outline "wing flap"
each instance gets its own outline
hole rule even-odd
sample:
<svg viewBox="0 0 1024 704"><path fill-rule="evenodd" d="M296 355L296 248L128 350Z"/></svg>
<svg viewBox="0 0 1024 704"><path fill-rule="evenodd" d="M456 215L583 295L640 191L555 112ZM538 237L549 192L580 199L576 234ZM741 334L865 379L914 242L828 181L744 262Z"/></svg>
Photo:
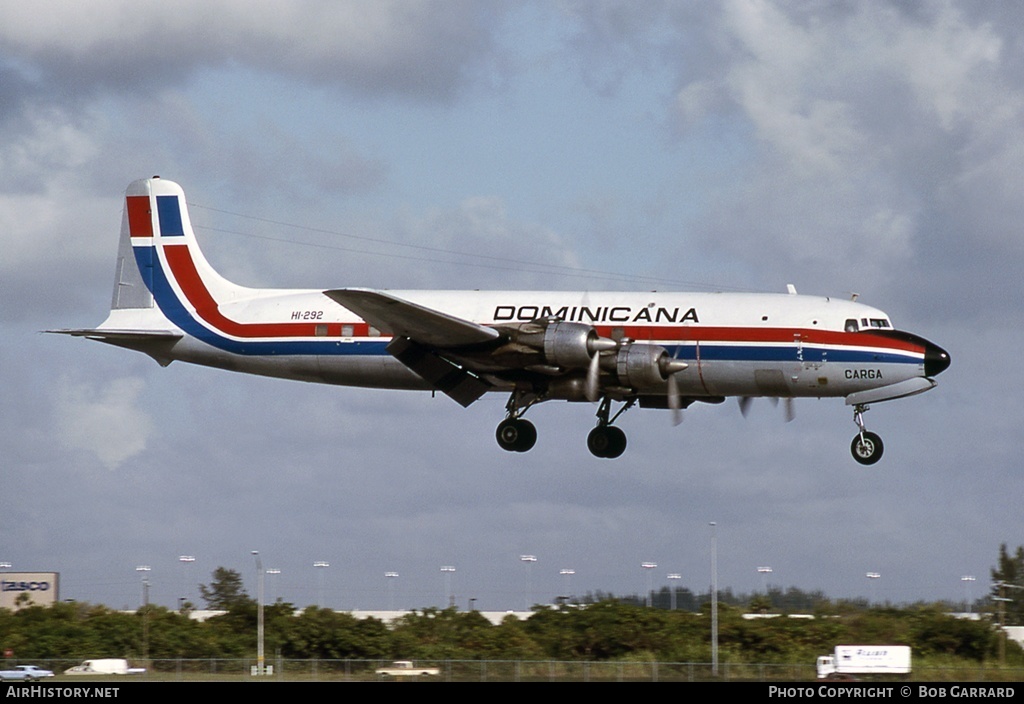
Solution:
<svg viewBox="0 0 1024 704"><path fill-rule="evenodd" d="M397 337L386 347L389 353L426 381L464 407L468 407L490 389L492 385L464 368L444 358L434 350L405 337Z"/></svg>
<svg viewBox="0 0 1024 704"><path fill-rule="evenodd" d="M324 291L324 295L356 314L381 331L396 337L407 337L419 343L439 349L449 349L491 343L501 336L497 330L475 323L378 291L366 289L338 289Z"/></svg>

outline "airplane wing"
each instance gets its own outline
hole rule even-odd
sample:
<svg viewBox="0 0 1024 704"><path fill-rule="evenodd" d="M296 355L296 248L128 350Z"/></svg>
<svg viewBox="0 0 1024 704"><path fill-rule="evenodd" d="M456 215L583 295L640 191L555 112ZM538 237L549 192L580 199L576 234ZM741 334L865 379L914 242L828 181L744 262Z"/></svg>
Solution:
<svg viewBox="0 0 1024 704"><path fill-rule="evenodd" d="M381 331L399 337L407 337L421 344L442 350L488 343L496 340L501 336L497 330L455 317L405 300L383 292L366 289L349 288L323 291L325 295L356 314Z"/></svg>
<svg viewBox="0 0 1024 704"><path fill-rule="evenodd" d="M387 347L389 353L428 382L464 407L471 404L491 388L491 384L470 369L446 356L444 352L495 342L500 336L499 331L378 291L363 289L338 289L325 291L325 295L356 314L381 331L393 335L394 339Z"/></svg>

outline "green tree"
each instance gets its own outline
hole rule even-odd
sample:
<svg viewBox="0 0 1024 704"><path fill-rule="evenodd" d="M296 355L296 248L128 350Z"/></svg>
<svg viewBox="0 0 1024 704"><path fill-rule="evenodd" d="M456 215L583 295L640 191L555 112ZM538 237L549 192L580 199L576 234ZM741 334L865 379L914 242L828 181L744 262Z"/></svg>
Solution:
<svg viewBox="0 0 1024 704"><path fill-rule="evenodd" d="M1024 546L1019 546L1013 555L1008 552L1007 544L1003 543L1000 547L997 566L991 569L993 585L990 597L993 601L992 612L998 617L1002 613L1005 618L1003 625L1014 626L1024 625ZM1007 598L1011 601L1001 601Z"/></svg>
<svg viewBox="0 0 1024 704"><path fill-rule="evenodd" d="M242 577L238 571L219 566L212 574L213 579L210 585L199 585L200 593L209 609L230 611L244 604L251 602L244 588Z"/></svg>

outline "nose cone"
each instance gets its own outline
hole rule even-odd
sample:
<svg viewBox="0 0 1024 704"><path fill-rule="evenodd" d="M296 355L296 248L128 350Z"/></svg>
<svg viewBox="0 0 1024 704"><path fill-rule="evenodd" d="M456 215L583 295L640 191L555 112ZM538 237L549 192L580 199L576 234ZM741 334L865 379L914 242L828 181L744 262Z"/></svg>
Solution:
<svg viewBox="0 0 1024 704"><path fill-rule="evenodd" d="M948 368L951 363L950 355L943 349L929 342L926 346L924 367L925 365L925 375L928 377L933 377L939 374Z"/></svg>

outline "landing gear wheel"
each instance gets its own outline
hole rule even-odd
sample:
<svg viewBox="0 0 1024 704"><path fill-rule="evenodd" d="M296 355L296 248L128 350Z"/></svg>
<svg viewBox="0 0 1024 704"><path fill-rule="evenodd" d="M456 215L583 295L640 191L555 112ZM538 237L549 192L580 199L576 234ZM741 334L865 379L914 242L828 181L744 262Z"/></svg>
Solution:
<svg viewBox="0 0 1024 704"><path fill-rule="evenodd" d="M884 448L881 438L876 434L870 431L866 431L854 437L851 446L851 452L855 460L859 463L865 465L871 465L877 462L881 459Z"/></svg>
<svg viewBox="0 0 1024 704"><path fill-rule="evenodd" d="M589 433L587 440L587 447L593 455L600 458L614 459L622 455L627 445L626 434L616 426L598 426Z"/></svg>
<svg viewBox="0 0 1024 704"><path fill-rule="evenodd" d="M527 420L516 418L509 418L498 425L496 432L496 438L500 447L506 451L525 452L531 449L535 444L537 437L537 432L535 426Z"/></svg>

